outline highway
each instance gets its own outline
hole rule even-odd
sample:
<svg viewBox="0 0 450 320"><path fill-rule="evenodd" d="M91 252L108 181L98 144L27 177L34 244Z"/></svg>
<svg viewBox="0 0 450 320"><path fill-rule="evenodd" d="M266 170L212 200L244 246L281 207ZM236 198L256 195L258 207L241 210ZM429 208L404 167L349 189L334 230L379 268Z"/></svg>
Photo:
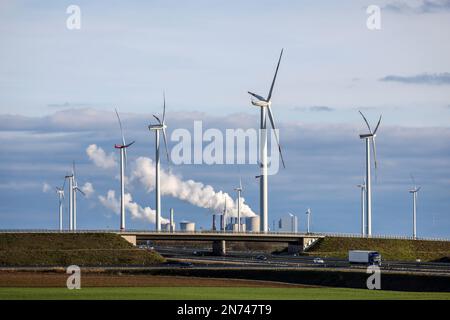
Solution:
<svg viewBox="0 0 450 320"><path fill-rule="evenodd" d="M155 250L168 259L178 259L192 262L196 267L211 266L243 267L274 268L291 268L298 269L305 268L309 269L313 268L322 269L327 268L332 269L355 270L365 270L367 266L359 265L350 265L346 259L330 258L326 258L317 256L298 256L283 254L277 255L260 252L247 252L229 251L226 256L212 256L207 250L172 247L163 246L165 247L155 247ZM450 275L450 264L446 263L422 262L388 261L383 261L381 268L382 271L391 271L429 273ZM324 263L318 263L314 262L314 258L321 258ZM258 256L264 256L267 260L262 260L255 258ZM196 250L197 254L193 254Z"/></svg>

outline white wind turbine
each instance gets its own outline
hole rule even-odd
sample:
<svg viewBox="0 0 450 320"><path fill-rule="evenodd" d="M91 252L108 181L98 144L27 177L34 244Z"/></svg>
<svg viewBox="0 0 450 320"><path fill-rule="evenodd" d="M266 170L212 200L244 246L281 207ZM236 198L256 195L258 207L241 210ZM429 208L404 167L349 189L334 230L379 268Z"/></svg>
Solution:
<svg viewBox="0 0 450 320"><path fill-rule="evenodd" d="M364 236L365 234L365 196L366 188L365 179L363 184L358 184L357 187L361 189L361 235Z"/></svg>
<svg viewBox="0 0 450 320"><path fill-rule="evenodd" d="M64 193L65 183L65 179L62 187L56 187L56 194L58 195L59 205L59 231L61 232L63 229L63 207Z"/></svg>
<svg viewBox="0 0 450 320"><path fill-rule="evenodd" d="M255 106L260 107L260 115L261 119L260 128L261 129L259 142L261 174L260 179L260 218L261 222L260 227L262 232L268 232L268 186L267 163L267 113L269 118L271 125L274 130L274 133L278 147L279 152L282 162L284 168L285 166L277 133L271 108L271 100L274 86L283 52L282 48L279 58L276 69L269 92L267 98L265 98L249 91L247 92L257 100L251 100L251 103Z"/></svg>
<svg viewBox="0 0 450 320"><path fill-rule="evenodd" d="M77 192L79 192L84 196L86 195L85 194L77 185L76 177L75 162L73 162L73 165L72 182L73 180L71 192L72 194L72 215L73 213L72 220L73 224L72 225L72 230L76 231L77 229Z"/></svg>
<svg viewBox="0 0 450 320"><path fill-rule="evenodd" d="M414 185L412 189L408 190L410 191L408 192L412 194L413 202L413 237L415 240L417 236L416 221L416 209L417 193L420 191L421 187L417 187L416 184L414 177L411 174L411 177L413 184Z"/></svg>
<svg viewBox="0 0 450 320"><path fill-rule="evenodd" d="M162 131L166 153L167 159L170 163L169 152L168 154L166 132L165 130L167 127L165 123L166 103L165 100L165 95L163 92L163 110L162 121L155 115L152 116L157 120L157 124L148 126L149 130L155 132L155 151L156 173L155 177L156 183L155 193L156 197L156 217L155 228L157 232L161 231L161 206L160 183L160 131Z"/></svg>
<svg viewBox="0 0 450 320"><path fill-rule="evenodd" d="M241 230L241 194L243 190L241 180L241 178L239 182L239 187L238 187L233 190L237 191L238 198L237 199L237 212L238 228L238 232L242 231Z"/></svg>
<svg viewBox="0 0 450 320"><path fill-rule="evenodd" d="M371 191L371 172L370 149L370 145L372 142L374 160L374 164L375 170L377 169L376 146L375 140L377 131L381 122L381 114L374 131L372 131L370 126L366 118L361 111L359 111L365 122L369 130L369 134L360 134L360 139L365 139L366 151L366 213L366 228L365 233L368 237L372 235L372 214Z"/></svg>
<svg viewBox="0 0 450 320"><path fill-rule="evenodd" d="M130 146L136 142L134 141L128 144L126 144L124 136L122 124L117 109L115 109L119 124L121 133L122 141L122 145L115 144L115 148L120 150L120 184L121 196L120 200L121 204L120 209L121 207L120 214L120 230L123 231L125 230L125 203L124 199L125 187L125 169L127 162L127 154L126 149Z"/></svg>

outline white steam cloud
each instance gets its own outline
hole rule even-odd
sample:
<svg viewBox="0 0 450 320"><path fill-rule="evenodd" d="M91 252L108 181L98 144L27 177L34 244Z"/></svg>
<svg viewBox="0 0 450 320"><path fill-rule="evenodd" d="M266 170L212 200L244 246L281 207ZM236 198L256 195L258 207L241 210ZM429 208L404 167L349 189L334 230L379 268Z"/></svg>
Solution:
<svg viewBox="0 0 450 320"><path fill-rule="evenodd" d="M131 194L125 193L124 197L125 207L126 211L130 212L132 218L135 219L147 220L151 223L155 223L156 211L148 207L143 208L140 205L133 201ZM109 190L106 196L98 196L100 203L117 214L120 214L120 199L116 198L114 190ZM164 223L170 222L168 220L161 217L161 222Z"/></svg>
<svg viewBox="0 0 450 320"><path fill-rule="evenodd" d="M96 144L92 144L87 147L86 152L90 160L92 160L94 164L98 167L105 169L113 168L117 166L117 164L114 153L112 151L108 156L106 153L100 146L99 148Z"/></svg>

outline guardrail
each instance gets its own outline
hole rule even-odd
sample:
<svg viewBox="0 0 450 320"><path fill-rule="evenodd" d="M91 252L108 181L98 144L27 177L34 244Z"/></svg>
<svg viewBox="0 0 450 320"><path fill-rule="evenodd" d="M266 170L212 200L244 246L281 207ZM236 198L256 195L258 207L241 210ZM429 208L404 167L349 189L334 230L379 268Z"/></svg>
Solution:
<svg viewBox="0 0 450 320"><path fill-rule="evenodd" d="M192 231L174 231L176 232L162 231L130 229L124 231L109 229L76 230L76 231L65 230L61 231L52 229L0 229L0 233L62 233L66 234L89 233L125 233L123 234L132 233L159 233L163 234L178 233L201 234L223 234L246 235L256 235L260 234L263 235L308 236L312 237L317 236L322 237L334 237L357 238L389 239L398 240L414 240L414 238L409 236L391 235L380 235L364 236L360 234L344 233L319 232L309 233L304 233L300 232L296 233L288 232L244 232L222 231L221 230L215 231L210 230ZM433 241L450 241L448 238L430 237L417 237L416 240Z"/></svg>

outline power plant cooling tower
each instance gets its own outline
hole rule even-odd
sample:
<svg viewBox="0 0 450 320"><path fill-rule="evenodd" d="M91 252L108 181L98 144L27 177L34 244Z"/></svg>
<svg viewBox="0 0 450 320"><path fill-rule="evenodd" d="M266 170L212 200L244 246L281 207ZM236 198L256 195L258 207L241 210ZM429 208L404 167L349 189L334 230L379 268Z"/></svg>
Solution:
<svg viewBox="0 0 450 320"><path fill-rule="evenodd" d="M195 224L196 223L187 221L183 221L181 222L180 223L180 231L185 232L194 232L195 230Z"/></svg>
<svg viewBox="0 0 450 320"><path fill-rule="evenodd" d="M258 216L254 216L252 217L247 217L246 220L246 231L251 232L259 232L260 230L260 217Z"/></svg>

